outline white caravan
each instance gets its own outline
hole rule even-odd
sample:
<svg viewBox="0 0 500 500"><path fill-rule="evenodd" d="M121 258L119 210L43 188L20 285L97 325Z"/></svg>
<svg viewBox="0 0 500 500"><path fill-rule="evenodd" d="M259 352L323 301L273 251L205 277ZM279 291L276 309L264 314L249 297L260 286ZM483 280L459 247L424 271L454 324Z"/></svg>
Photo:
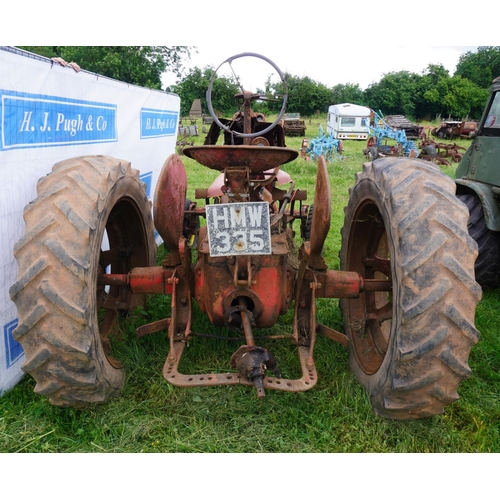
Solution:
<svg viewBox="0 0 500 500"><path fill-rule="evenodd" d="M334 139L344 139L367 140L369 132L368 125L370 121L370 116L371 112L370 108L348 103L344 103L330 106L328 111L327 126L327 133L332 135Z"/></svg>

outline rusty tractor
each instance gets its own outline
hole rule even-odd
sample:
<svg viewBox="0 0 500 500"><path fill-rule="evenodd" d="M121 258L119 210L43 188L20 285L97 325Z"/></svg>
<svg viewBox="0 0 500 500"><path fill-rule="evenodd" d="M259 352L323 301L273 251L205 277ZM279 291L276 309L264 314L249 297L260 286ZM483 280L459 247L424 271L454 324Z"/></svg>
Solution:
<svg viewBox="0 0 500 500"><path fill-rule="evenodd" d="M451 139L456 137L467 138L472 138L477 129L477 122L469 121L443 121L439 126L431 129L431 135L432 135L441 139L446 138Z"/></svg>
<svg viewBox="0 0 500 500"><path fill-rule="evenodd" d="M458 399L457 387L469 375L468 354L478 338L473 316L482 291L473 278L477 247L467 232L468 209L454 196L455 183L432 164L415 158L385 158L365 163L355 180L345 212L340 254L341 270L328 269L323 253L330 226L332 193L325 158L319 158L313 204L306 205L307 196L280 167L298 157L298 151L286 147L280 122L288 99L285 91L280 114L272 124L252 119L251 104L259 95L243 90L235 96L242 108L238 119L219 119L211 108L211 89L219 67L211 78L206 97L213 120L204 145L184 147L184 154L220 174L210 188L198 190L195 197L206 200L202 207L186 199L187 173L179 155L173 154L166 160L156 187L152 211L137 171L126 161L104 156L79 157L61 161L38 184L38 197L25 208L26 233L13 249L19 266L18 280L9 290L18 310L19 324L14 335L26 351L24 370L36 380L35 392L47 397L53 405L81 407L118 395L124 383L124 369L110 347L119 314L142 303L147 293L171 296L171 316L137 328L137 337L166 329L169 341L163 375L168 382L183 387L243 384L254 388L260 398L269 390L297 392L313 389L318 379L314 354L317 335L322 335L349 348L350 366L366 390L377 415L393 419L415 419L442 413L447 405ZM240 342L223 373L182 374L178 367L191 335L194 302L213 324L237 332ZM302 371L300 378L284 379L280 363L267 348L257 345L254 329L272 327L288 309L293 308L293 325L285 340L297 351ZM335 308L339 298L344 327L343 333L316 321L316 299L329 298ZM169 251L160 266L155 261L154 226ZM284 75L272 61L256 53L243 53L226 60L228 64L240 57L259 57L275 68L287 89ZM300 248L295 252L296 224L300 224ZM221 131L225 144L216 144Z"/></svg>
<svg viewBox="0 0 500 500"><path fill-rule="evenodd" d="M306 129L306 125L304 120L300 118L300 113L285 113L282 120L280 124L283 128L285 136L300 136L305 137Z"/></svg>

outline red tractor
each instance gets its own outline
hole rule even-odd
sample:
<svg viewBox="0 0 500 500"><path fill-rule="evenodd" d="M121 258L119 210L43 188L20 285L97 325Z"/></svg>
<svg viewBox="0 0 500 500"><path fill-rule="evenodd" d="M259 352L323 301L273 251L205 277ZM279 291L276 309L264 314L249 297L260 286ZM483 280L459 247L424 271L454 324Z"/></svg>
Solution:
<svg viewBox="0 0 500 500"><path fill-rule="evenodd" d="M456 185L433 164L413 158L387 158L365 163L351 191L342 231L341 270L327 269L322 250L329 231L332 197L325 159L319 158L313 205L305 205L306 196L280 168L297 157L299 152L286 147L280 122L288 100L285 92L281 112L273 123L261 122L251 110L252 101L263 97L243 90L236 96L242 111L230 120L219 119L211 107L211 89L218 70L214 72L206 96L213 122L203 146L185 147L184 154L221 174L210 188L197 191L197 198L206 199L203 207L186 199L186 172L180 157L172 154L166 161L156 187L153 211L137 172L125 161L103 156L74 158L57 163L50 174L38 182L38 197L25 208L26 235L14 246L20 277L10 290L19 312L19 324L14 334L26 352L24 370L36 379L35 392L47 396L53 405L80 407L118 395L124 382L124 368L111 352L110 343L120 312L142 304L146 293L171 295L171 316L137 329L137 336L168 329L169 347L163 374L168 383L185 387L241 384L255 387L259 398L268 390L306 391L318 382L313 353L318 333L349 348L351 368L368 393L376 413L386 418L411 419L442 413L446 405L458 399L457 386L469 375L468 356L479 335L474 326L474 312L482 291L473 278L477 247L467 232L468 211L454 195ZM229 361L226 373L180 374L179 363L190 338L194 300L213 324L238 331L242 342ZM298 380L281 378L279 361L266 348L256 345L252 328L271 328L291 306L294 310L293 328L287 340L296 346L303 373ZM316 322L317 298L339 299L344 321L344 333ZM155 226L169 252L160 266L156 265ZM245 53L228 59L225 64L244 56L260 58L275 67L286 89L285 77L275 64L259 54ZM294 253L295 224L300 224L301 243L299 251ZM224 143L216 145L221 131Z"/></svg>

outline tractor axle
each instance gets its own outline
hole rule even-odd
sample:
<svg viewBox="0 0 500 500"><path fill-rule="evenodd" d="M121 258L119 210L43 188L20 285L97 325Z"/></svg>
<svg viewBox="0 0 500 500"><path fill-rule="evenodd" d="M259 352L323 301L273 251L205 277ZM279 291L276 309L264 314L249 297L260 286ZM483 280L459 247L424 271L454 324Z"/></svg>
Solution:
<svg viewBox="0 0 500 500"><path fill-rule="evenodd" d="M384 279L363 279L358 273L333 270L322 272L316 272L309 270L305 275L305 279L312 277L309 273L314 274L320 286L316 294L317 298L357 298L362 292L388 291L392 290L392 281ZM172 295L171 279L175 272L175 268L158 266L154 267L136 268L127 274L100 274L96 283L100 286L118 286L127 287L135 294L155 294Z"/></svg>

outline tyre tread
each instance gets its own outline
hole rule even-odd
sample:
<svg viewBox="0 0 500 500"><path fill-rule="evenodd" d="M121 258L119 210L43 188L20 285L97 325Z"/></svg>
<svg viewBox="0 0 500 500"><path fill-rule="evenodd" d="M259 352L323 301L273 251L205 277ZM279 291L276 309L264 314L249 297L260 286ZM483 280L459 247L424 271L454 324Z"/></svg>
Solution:
<svg viewBox="0 0 500 500"><path fill-rule="evenodd" d="M351 365L357 377L367 390L376 413L386 418L401 419L421 418L442 413L445 405L458 399L457 388L462 380L470 375L468 360L470 349L478 340L479 334L474 325L475 306L481 297L481 289L475 280L473 270L477 252L477 245L467 230L468 211L466 206L455 197L455 181L441 173L438 167L422 160L385 158L363 165L363 171L357 174L354 187L350 189L350 199L363 182L372 182L380 194L380 203L384 204L390 216L388 231L396 231L397 256L391 256L397 266L393 270L393 278L397 279L400 292L392 297L401 313L396 335L399 340L387 371L369 375L364 373L352 354ZM345 207L346 221L342 230L341 269L349 271L345 266L351 214L355 213L355 206ZM341 300L345 324L351 322L345 316L347 309Z"/></svg>
<svg viewBox="0 0 500 500"><path fill-rule="evenodd" d="M10 289L10 294L18 309L19 323L13 334L23 347L26 357L22 369L36 380L35 392L47 396L52 404L63 407L72 406L79 407L106 401L120 392L124 379L124 371L112 368L103 353L96 324L97 318L91 297L92 292L95 254L101 248L97 230L102 222L108 196L118 183L124 183L122 189L128 193L133 190L141 209L149 242L154 244L154 228L151 215L151 203L143 191L138 171L131 168L131 163L105 156L74 158L57 163L50 174L40 180L37 187L38 197L25 208L26 234L15 244L15 256L18 262L19 279ZM153 266L155 250L151 244L148 259Z"/></svg>

